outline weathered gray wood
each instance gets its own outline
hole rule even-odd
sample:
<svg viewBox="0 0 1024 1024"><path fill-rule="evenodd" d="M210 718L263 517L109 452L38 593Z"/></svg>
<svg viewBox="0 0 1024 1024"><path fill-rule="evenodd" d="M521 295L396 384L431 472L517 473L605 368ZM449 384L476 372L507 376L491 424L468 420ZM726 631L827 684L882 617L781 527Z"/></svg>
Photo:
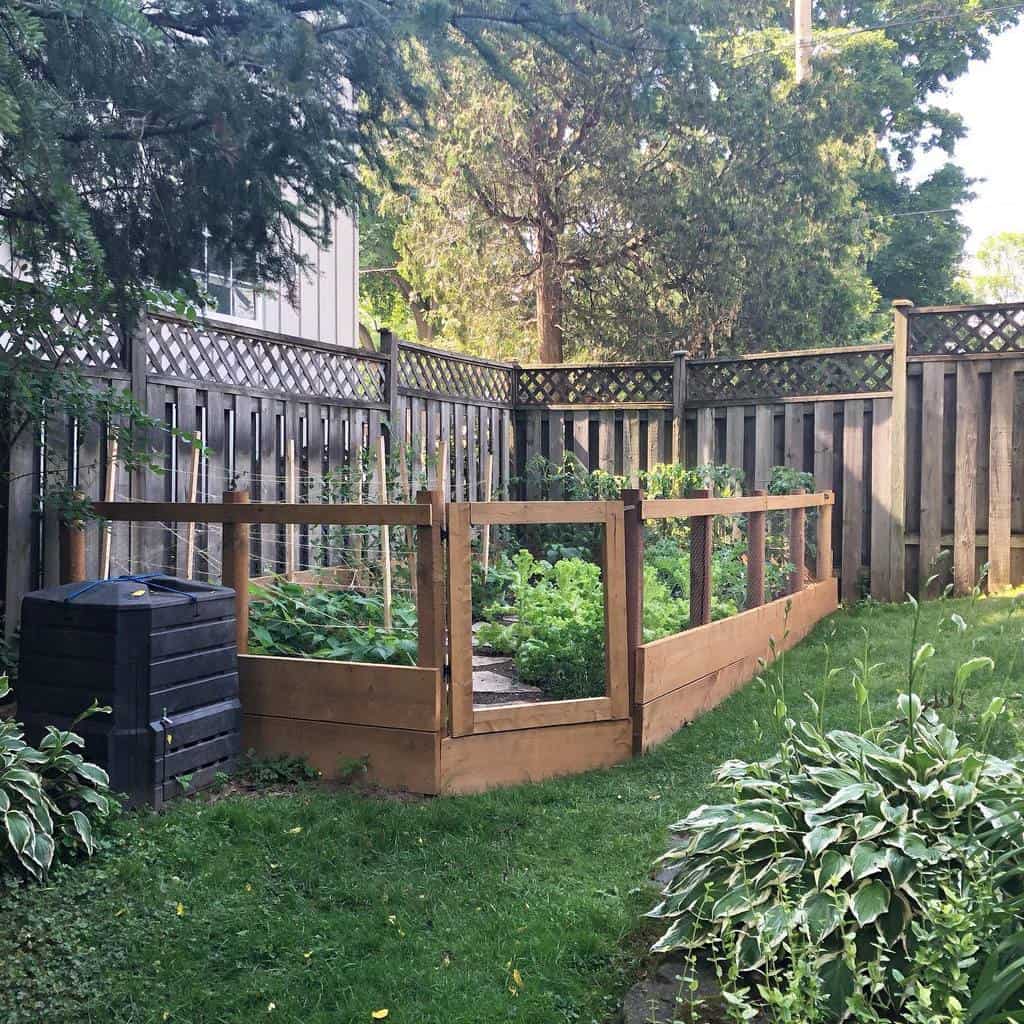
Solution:
<svg viewBox="0 0 1024 1024"><path fill-rule="evenodd" d="M889 541L891 530L891 429L892 399L875 399L872 404L870 539L870 574L871 596L878 601L888 601L892 590L891 561Z"/></svg>
<svg viewBox="0 0 1024 1024"><path fill-rule="evenodd" d="M1015 394L1015 376L1013 372L992 372L988 510L988 537L989 589L995 591L1008 587L1011 582L1010 546L1011 532L1011 491L1012 423Z"/></svg>
<svg viewBox="0 0 1024 1024"><path fill-rule="evenodd" d="M653 411L648 413L647 424L646 469L650 469L665 462L664 444L663 440L664 434L664 420L659 413Z"/></svg>
<svg viewBox="0 0 1024 1024"><path fill-rule="evenodd" d="M598 468L608 473L615 473L615 412L602 410L599 415L599 453Z"/></svg>
<svg viewBox="0 0 1024 1024"><path fill-rule="evenodd" d="M842 557L841 562L841 591L844 602L852 603L860 598L860 573L862 565L862 549L864 489L863 425L864 421L864 399L852 399L844 402L843 503Z"/></svg>
<svg viewBox="0 0 1024 1024"><path fill-rule="evenodd" d="M957 365L957 402L956 475L954 529L954 590L959 594L971 593L976 581L977 470L979 405L979 382L977 367L969 361L960 361Z"/></svg>
<svg viewBox="0 0 1024 1024"><path fill-rule="evenodd" d="M803 430L804 408L802 404L792 403L785 406L785 432L784 436L785 454L785 465L796 470L804 470L804 434Z"/></svg>
<svg viewBox="0 0 1024 1024"><path fill-rule="evenodd" d="M773 409L769 404L758 404L755 408L755 461L754 490L766 490L770 481L773 462L774 434Z"/></svg>
<svg viewBox="0 0 1024 1024"><path fill-rule="evenodd" d="M745 407L741 406L729 406L726 412L726 464L741 469L743 468L744 452Z"/></svg>
<svg viewBox="0 0 1024 1024"><path fill-rule="evenodd" d="M590 469L589 436L590 413L585 411L578 411L573 414L573 453L585 468Z"/></svg>
<svg viewBox="0 0 1024 1024"><path fill-rule="evenodd" d="M814 403L814 439L813 472L815 489L820 491L834 489L834 455L835 407L832 401L820 401Z"/></svg>
<svg viewBox="0 0 1024 1024"><path fill-rule="evenodd" d="M465 405L457 402L454 407L454 431L453 435L454 455L453 495L452 501L466 501L466 469L467 449L469 449L469 461L473 462L473 453L467 441L467 410Z"/></svg>
<svg viewBox="0 0 1024 1024"><path fill-rule="evenodd" d="M922 385L922 439L920 463L920 505L919 586L923 585L937 571L942 527L942 446L944 407L944 363L928 363L923 366ZM937 582L927 596L934 596L940 588Z"/></svg>
<svg viewBox="0 0 1024 1024"><path fill-rule="evenodd" d="M697 409L696 420L697 441L696 456L698 465L706 465L714 462L714 410L710 408Z"/></svg>
<svg viewBox="0 0 1024 1024"><path fill-rule="evenodd" d="M640 427L639 412L632 410L626 410L623 415L623 474L629 482L630 487L639 487L640 457Z"/></svg>
<svg viewBox="0 0 1024 1024"><path fill-rule="evenodd" d="M565 447L565 421L564 414L559 411L551 411L548 418L549 428L549 459L556 469L560 469L564 465ZM562 499L564 489L561 483L556 479L552 485L550 497L555 500Z"/></svg>

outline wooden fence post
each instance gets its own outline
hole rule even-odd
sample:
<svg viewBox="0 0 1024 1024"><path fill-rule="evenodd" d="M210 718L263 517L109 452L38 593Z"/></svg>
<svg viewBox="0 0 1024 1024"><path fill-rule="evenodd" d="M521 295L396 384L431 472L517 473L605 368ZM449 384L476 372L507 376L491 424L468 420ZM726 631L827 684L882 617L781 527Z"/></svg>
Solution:
<svg viewBox="0 0 1024 1024"><path fill-rule="evenodd" d="M84 581L87 577L86 570L86 539L82 524L72 523L62 520L59 529L60 564L59 569L61 583L71 583Z"/></svg>
<svg viewBox="0 0 1024 1024"><path fill-rule="evenodd" d="M903 599L906 589L905 507L906 477L907 399L907 362L909 339L909 309L913 308L912 301L901 299L893 301L894 329L894 340L892 356L892 403L890 436L891 450L891 475L890 506L888 510L890 537L890 575L891 581L890 600L898 602Z"/></svg>
<svg viewBox="0 0 1024 1024"><path fill-rule="evenodd" d="M404 441L404 420L401 414L399 390L399 374L400 342L390 330L384 329L380 331L380 353L388 357L389 361L386 365L385 378L385 393L388 404L388 427L387 431L389 450L392 454L400 451Z"/></svg>
<svg viewBox="0 0 1024 1024"><path fill-rule="evenodd" d="M222 549L222 583L234 589L236 596L236 638L238 654L245 654L248 649L250 525L247 523L225 522L223 526ZM224 504L249 504L250 498L248 490L224 491L222 498Z"/></svg>
<svg viewBox="0 0 1024 1024"><path fill-rule="evenodd" d="M694 516L690 518L691 536L690 565L690 619L691 627L709 624L711 620L712 549L714 516ZM693 498L710 498L711 492L707 488L693 491Z"/></svg>
<svg viewBox="0 0 1024 1024"><path fill-rule="evenodd" d="M683 351L674 351L673 356L673 397L672 420L672 457L674 464L683 465L685 457L685 416L686 394L686 359L687 353Z"/></svg>
<svg viewBox="0 0 1024 1024"><path fill-rule="evenodd" d="M823 581L831 578L833 574L832 527L832 511L834 499L834 492L828 491L829 502L820 507L817 525L817 552L816 577L818 581Z"/></svg>
<svg viewBox="0 0 1024 1024"><path fill-rule="evenodd" d="M806 552L805 536L806 522L806 509L801 507L791 509L789 537L790 560L793 565L788 588L788 593L792 594L799 593L804 587ZM800 494L805 494L804 489L798 489L793 493Z"/></svg>
<svg viewBox="0 0 1024 1024"><path fill-rule="evenodd" d="M627 633L627 662L629 686L629 709L634 722L634 740L637 741L640 721L633 713L636 703L637 663L637 649L643 644L644 586L644 525L640 514L643 491L633 488L622 490L625 558L625 578Z"/></svg>
<svg viewBox="0 0 1024 1024"><path fill-rule="evenodd" d="M747 609L755 608L764 604L765 595L764 588L765 575L766 511L748 513L747 570ZM755 489L752 494L759 497L768 495L765 489Z"/></svg>
<svg viewBox="0 0 1024 1024"><path fill-rule="evenodd" d="M432 506L432 525L417 527L417 573L418 665L422 667L443 668L445 661L445 603L442 534L445 504L441 491L425 490L417 494L417 503Z"/></svg>

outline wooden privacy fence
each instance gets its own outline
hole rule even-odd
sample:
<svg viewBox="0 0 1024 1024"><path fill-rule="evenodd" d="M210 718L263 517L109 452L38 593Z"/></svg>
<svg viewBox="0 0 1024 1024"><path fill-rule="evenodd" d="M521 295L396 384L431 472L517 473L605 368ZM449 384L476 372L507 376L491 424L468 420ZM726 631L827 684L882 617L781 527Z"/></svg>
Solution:
<svg viewBox="0 0 1024 1024"><path fill-rule="evenodd" d="M658 743L752 678L761 662L792 646L837 605L828 520L834 498L830 493L776 497L646 501L635 491L614 502L445 502L437 491L421 493L415 504L251 504L245 492L224 494L224 503L101 503L98 511L108 519L125 522L176 520L223 524L224 577L237 593L240 697L243 711L243 743L263 754L301 754L330 778L364 760L369 781L428 794L473 792L618 764ZM595 698L475 707L473 699L471 567L471 531L474 525L597 523L603 527L602 581L604 586L606 683L604 695ZM402 527L416 531L418 648L417 666L396 666L247 654L251 526L310 523ZM691 574L692 629L651 643L642 644L644 521L691 519ZM750 524L748 609L730 618L710 623L710 561L697 559L697 547L709 549L713 517L746 515ZM770 512L789 512L791 573L786 595L764 603L764 517ZM85 529L67 527L62 534L62 577L71 581L88 577ZM803 541L807 509L820 509L815 571L807 573Z"/></svg>
<svg viewBox="0 0 1024 1024"><path fill-rule="evenodd" d="M202 439L206 451L196 460L187 445L161 434L156 454L166 473L118 473L102 424L69 423L58 411L47 425L48 437L67 438L71 481L92 498L210 502L230 485L246 486L259 502L375 501L385 490L391 500L409 500L422 487L440 487L453 502L538 497L518 484L531 457L575 455L587 469L604 469L637 484L641 472L660 462L730 463L743 469L747 489L765 488L774 465L811 473L814 488L836 493L833 541L844 599L898 600L936 571L968 591L987 562L991 586L1024 582L1024 304L919 308L897 302L892 343L722 358L594 365L516 366L444 352L383 336L380 352L340 348L223 324L150 313L130 339L104 329L89 346L63 347L61 337L0 339L7 358L74 362L101 387L129 388L152 416ZM22 594L57 578L57 519L38 510L40 437L24 436L9 454L6 511L0 519L7 631L15 629ZM147 564L182 573L192 551L198 577L216 576L221 558L217 533L171 521L147 530L113 529L109 565L119 571ZM309 564L307 536L263 523L252 534L252 569L256 575ZM374 454L383 436L390 452L383 478Z"/></svg>

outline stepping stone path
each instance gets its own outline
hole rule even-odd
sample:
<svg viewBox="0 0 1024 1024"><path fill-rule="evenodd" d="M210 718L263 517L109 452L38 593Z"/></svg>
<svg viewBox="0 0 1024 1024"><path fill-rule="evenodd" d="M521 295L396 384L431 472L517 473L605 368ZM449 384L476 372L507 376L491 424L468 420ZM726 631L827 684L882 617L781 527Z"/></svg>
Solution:
<svg viewBox="0 0 1024 1024"><path fill-rule="evenodd" d="M486 655L473 652L473 683L474 705L481 706L516 703L534 703L544 699L543 691L537 687L520 682L516 677L514 659L504 655Z"/></svg>

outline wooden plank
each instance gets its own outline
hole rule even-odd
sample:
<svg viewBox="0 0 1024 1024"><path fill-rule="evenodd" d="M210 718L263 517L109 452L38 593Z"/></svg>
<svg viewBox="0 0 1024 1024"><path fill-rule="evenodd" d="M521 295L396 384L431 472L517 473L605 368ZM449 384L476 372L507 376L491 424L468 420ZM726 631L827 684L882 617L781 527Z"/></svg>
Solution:
<svg viewBox="0 0 1024 1024"><path fill-rule="evenodd" d="M602 575L604 584L605 612L606 692L611 701L611 717L626 717L630 707L625 576L625 538L624 509L621 503L608 502L605 522Z"/></svg>
<svg viewBox="0 0 1024 1024"><path fill-rule="evenodd" d="M906 529L907 414L907 366L909 323L907 309L913 304L906 300L898 300L893 303L894 311L894 340L892 352L892 401L890 439L891 456L890 460L891 482L890 497L892 512L890 519L891 530L890 537L891 566L890 570L891 600L901 601L906 590L906 550L904 540Z"/></svg>
<svg viewBox="0 0 1024 1024"><path fill-rule="evenodd" d="M259 448L257 492L261 503L276 502L280 495L278 476L278 403L274 400L262 398L259 405ZM278 531L273 524L259 526L259 567L257 571L264 574L275 572L278 567L277 543Z"/></svg>
<svg viewBox="0 0 1024 1024"><path fill-rule="evenodd" d="M755 463L754 490L766 490L769 486L773 461L774 435L774 414L771 406L766 404L760 404L755 407Z"/></svg>
<svg viewBox="0 0 1024 1024"><path fill-rule="evenodd" d="M467 409L466 426L466 441L465 454L467 466L466 477L468 491L467 500L480 500L480 482L482 477L484 464L484 451L486 447L486 410L470 405Z"/></svg>
<svg viewBox="0 0 1024 1024"><path fill-rule="evenodd" d="M626 477L630 487L639 487L640 457L640 423L639 412L626 410L623 414L623 458L622 475Z"/></svg>
<svg viewBox="0 0 1024 1024"><path fill-rule="evenodd" d="M158 522L176 517L179 522L306 524L392 526L429 526L433 520L429 505L379 505L361 504L251 503L242 507L212 503L206 505L185 503L157 502L96 502L95 507L98 514L113 521Z"/></svg>
<svg viewBox="0 0 1024 1024"><path fill-rule="evenodd" d="M785 407L784 424L784 457L786 466L800 471L804 470L804 432L803 428L804 414L804 406L800 404L790 404Z"/></svg>
<svg viewBox="0 0 1024 1024"><path fill-rule="evenodd" d="M12 637L20 620L22 596L36 587L33 559L33 545L29 537L36 523L33 511L33 470L35 450L33 430L25 429L10 448L8 468L9 478L6 482L7 507L2 511L7 519L6 529L5 632L7 640Z"/></svg>
<svg viewBox="0 0 1024 1024"><path fill-rule="evenodd" d="M466 440L467 425L466 406L460 403L454 405L454 435L453 433L455 471L452 479L453 489L452 500L459 501L466 501L466 472L467 438Z"/></svg>
<svg viewBox="0 0 1024 1024"><path fill-rule="evenodd" d="M769 638L774 637L779 649L795 645L823 617L836 609L838 601L835 578L810 584L801 592L721 620L643 645L638 649L637 702L644 704L736 661L747 658L767 658L770 654ZM789 635L783 641L783 634L788 627Z"/></svg>
<svg viewBox="0 0 1024 1024"><path fill-rule="evenodd" d="M819 511L817 527L817 560L815 569L816 579L820 581L831 579L833 575L833 521L832 504L822 505Z"/></svg>
<svg viewBox="0 0 1024 1024"><path fill-rule="evenodd" d="M663 416L656 412L649 412L647 418L647 439L646 466L648 470L665 462L664 446L665 426Z"/></svg>
<svg viewBox="0 0 1024 1024"><path fill-rule="evenodd" d="M439 792L440 760L440 733L310 721L300 719L243 714L242 745L265 757L286 754L303 756L328 779L337 779L340 767L364 759L366 764L365 780L384 787L431 795Z"/></svg>
<svg viewBox="0 0 1024 1024"><path fill-rule="evenodd" d="M442 530L445 524L446 505L440 491L422 491L417 494L416 504L409 507L428 511L431 519L430 524L420 524L416 532L416 589L418 648L417 662L418 666L442 668L445 663L445 598L444 585L445 573Z"/></svg>
<svg viewBox="0 0 1024 1024"><path fill-rule="evenodd" d="M632 722L628 719L615 721L558 726L443 739L441 743L441 791L445 793L477 793L497 787L522 784L628 762L632 751Z"/></svg>
<svg viewBox="0 0 1024 1024"><path fill-rule="evenodd" d="M834 504L835 498L831 491L811 494L774 495L752 495L729 498L646 499L642 503L642 518L649 520L711 515L735 515L753 512L780 511L797 508L809 508Z"/></svg>
<svg viewBox="0 0 1024 1024"><path fill-rule="evenodd" d="M979 404L979 378L976 364L966 361L957 361L957 414L954 531L954 591L961 595L971 593L976 582L977 471Z"/></svg>
<svg viewBox="0 0 1024 1024"><path fill-rule="evenodd" d="M1011 586L1010 560L1013 420L1015 393L1015 376L1011 368L994 370L991 376L991 412L989 474L988 536L989 590L996 591Z"/></svg>
<svg viewBox="0 0 1024 1024"><path fill-rule="evenodd" d="M441 462L439 448L441 417L441 403L435 400L431 400L426 403L426 429L424 440L426 455L426 470L427 488L433 490L438 487Z"/></svg>
<svg viewBox="0 0 1024 1024"><path fill-rule="evenodd" d="M603 410L599 414L599 451L598 468L608 473L615 473L615 416L614 412Z"/></svg>
<svg viewBox="0 0 1024 1024"><path fill-rule="evenodd" d="M238 661L240 699L246 714L437 732L441 727L441 674L440 669L249 655L242 655Z"/></svg>
<svg viewBox="0 0 1024 1024"><path fill-rule="evenodd" d="M942 456L944 385L945 368L943 363L924 364L922 378L922 440L920 462L919 530L922 541L919 551L920 587L936 570L936 561L939 556L943 497ZM940 588L936 587L923 596L932 597Z"/></svg>
<svg viewBox="0 0 1024 1024"><path fill-rule="evenodd" d="M874 599L883 602L889 601L892 590L890 545L892 507L891 498L891 429L892 399L878 399L873 402L872 425L871 506L870 561L871 595Z"/></svg>
<svg viewBox="0 0 1024 1024"><path fill-rule="evenodd" d="M588 471L591 467L589 448L589 435L590 413L578 411L572 414L573 430L573 454L580 462Z"/></svg>
<svg viewBox="0 0 1024 1024"><path fill-rule="evenodd" d="M475 525L486 524L508 524L512 525L538 523L564 524L571 523L592 523L603 522L618 503L606 501L556 501L532 502L509 501L505 502L480 503L476 502L470 503L471 522Z"/></svg>
<svg viewBox="0 0 1024 1024"><path fill-rule="evenodd" d="M732 694L738 691L758 673L759 665L756 658L746 658L727 665L686 685L671 691L641 706L638 710L638 752L645 752L671 736L681 728L715 707Z"/></svg>
<svg viewBox="0 0 1024 1024"><path fill-rule="evenodd" d="M472 735L547 727L588 722L612 720L612 702L608 696L588 699L551 701L535 703L521 703L489 707L476 708L473 713Z"/></svg>
<svg viewBox="0 0 1024 1024"><path fill-rule="evenodd" d="M707 465L714 462L714 410L710 408L699 408L696 413L696 426L697 440L696 457L698 465Z"/></svg>
<svg viewBox="0 0 1024 1024"><path fill-rule="evenodd" d="M448 511L448 599L451 735L464 736L474 732L472 647L471 526L471 506L465 503L453 503Z"/></svg>
<svg viewBox="0 0 1024 1024"><path fill-rule="evenodd" d="M725 460L728 465L742 470L744 462L743 456L744 450L745 408L741 406L729 406L726 411L726 455Z"/></svg>
<svg viewBox="0 0 1024 1024"><path fill-rule="evenodd" d="M525 469L527 498L535 498L540 497L535 461L542 455L542 422L544 413L538 410L529 410L525 415L525 446L526 464Z"/></svg>
<svg viewBox="0 0 1024 1024"><path fill-rule="evenodd" d="M559 470L564 466L565 452L565 419L563 413L551 412L547 415L549 419L549 459L555 469ZM562 483L556 479L551 485L549 497L556 500L562 498L564 489ZM478 496L474 494L470 500L477 500Z"/></svg>
<svg viewBox="0 0 1024 1024"><path fill-rule="evenodd" d="M819 491L831 490L834 485L834 425L835 407L832 401L815 402L813 407L814 429L813 475L815 489Z"/></svg>
<svg viewBox="0 0 1024 1024"><path fill-rule="evenodd" d="M841 573L843 601L854 604L860 597L860 574L862 563L862 545L864 502L864 461L863 438L864 402L862 398L844 402L843 499L842 549Z"/></svg>

